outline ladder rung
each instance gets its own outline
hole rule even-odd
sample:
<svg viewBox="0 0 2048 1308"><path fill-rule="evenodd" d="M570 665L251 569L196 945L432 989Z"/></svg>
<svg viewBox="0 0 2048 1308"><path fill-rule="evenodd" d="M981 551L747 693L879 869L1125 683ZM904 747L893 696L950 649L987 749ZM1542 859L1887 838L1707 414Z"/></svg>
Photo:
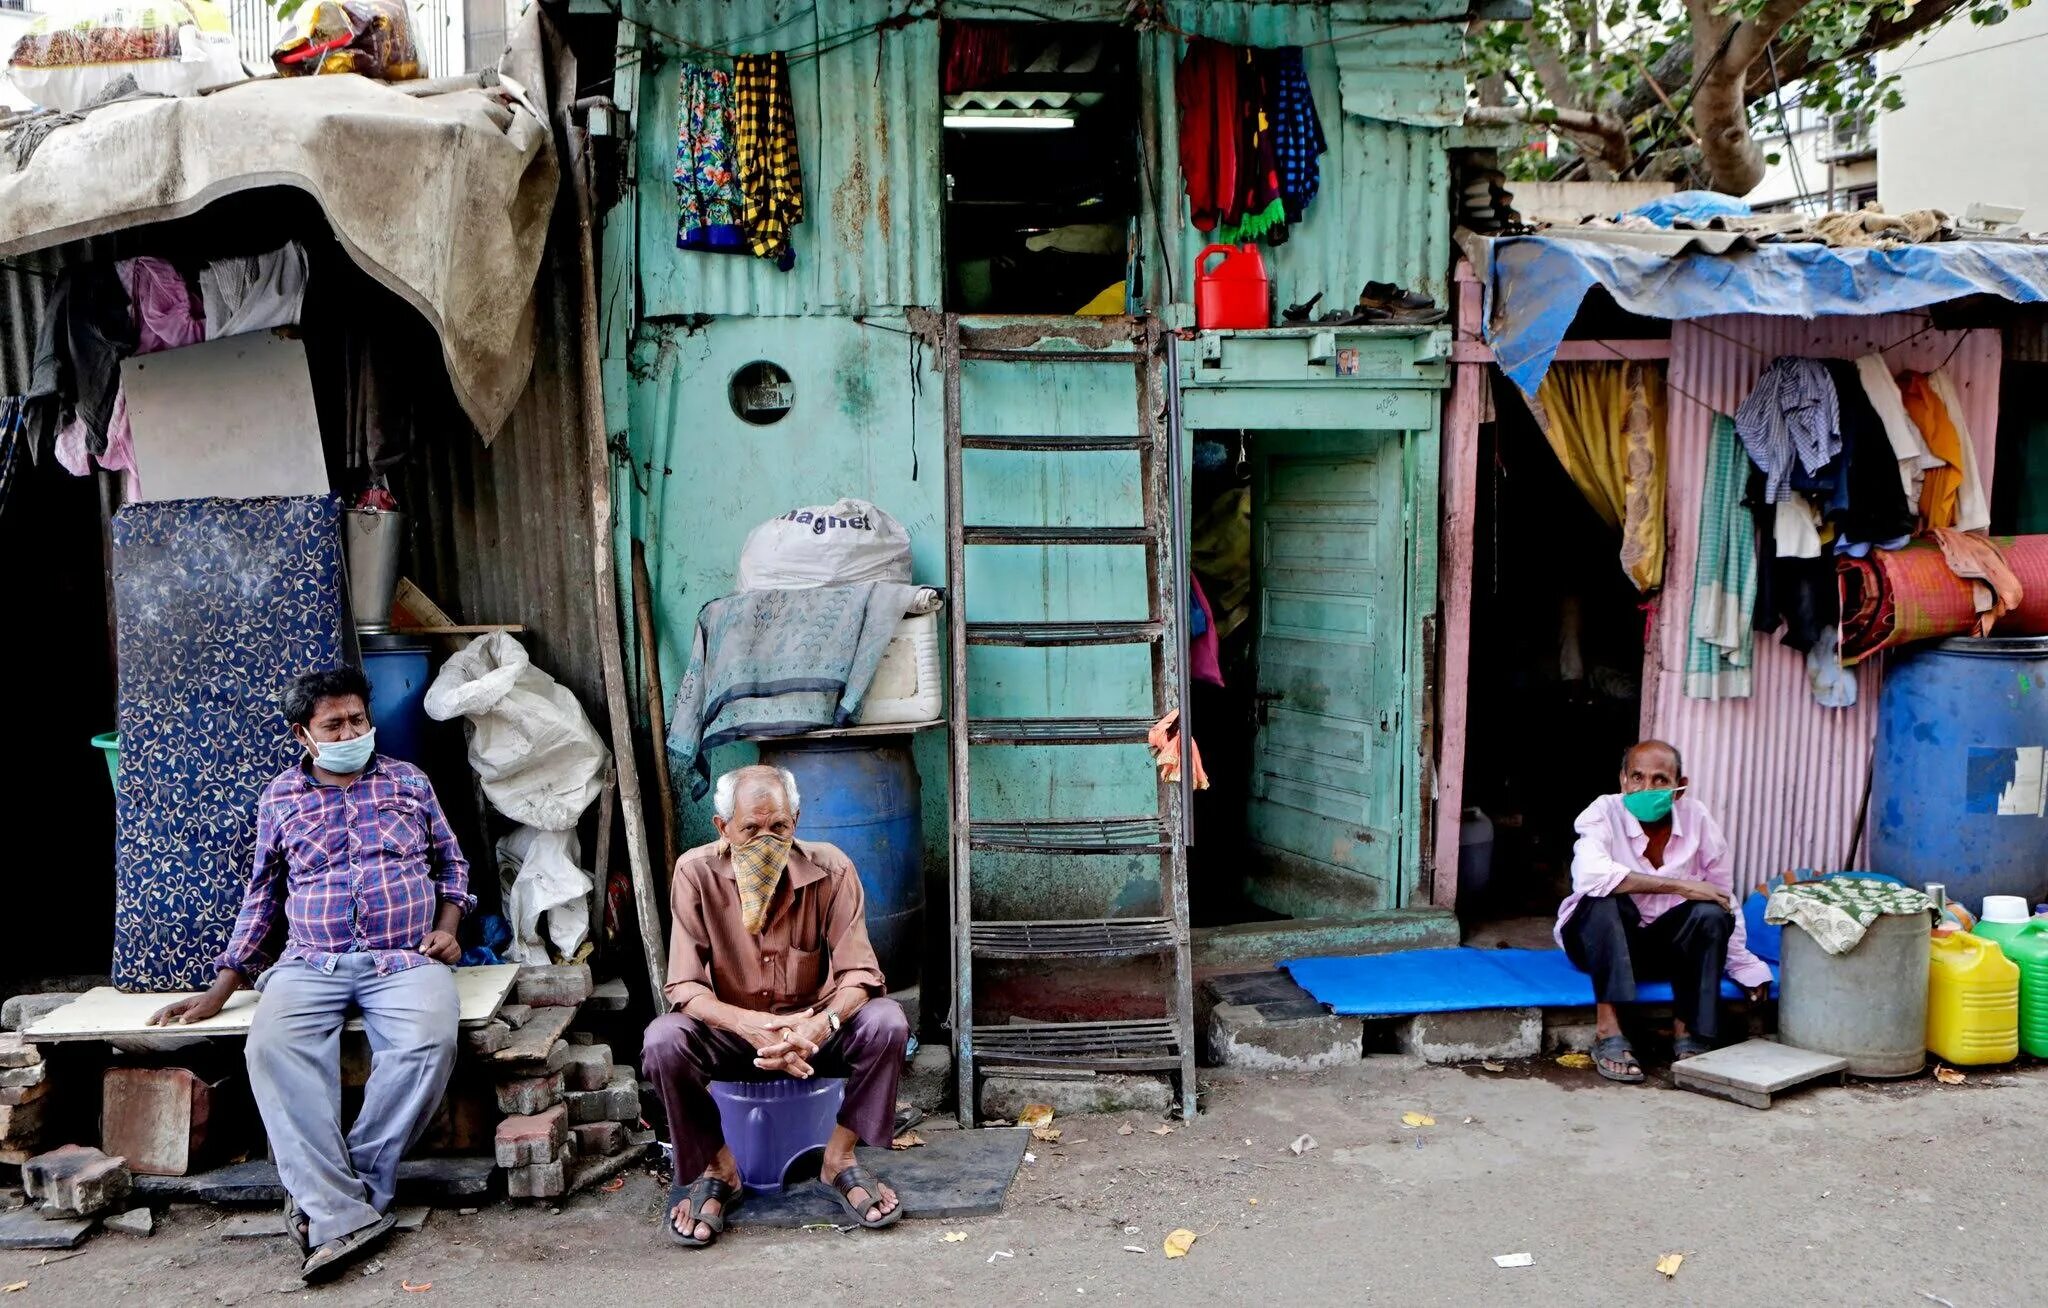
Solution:
<svg viewBox="0 0 2048 1308"><path fill-rule="evenodd" d="M964 449L1045 452L1053 453L1140 450L1149 448L1152 443L1149 437L1141 435L962 435L961 444Z"/></svg>
<svg viewBox="0 0 2048 1308"><path fill-rule="evenodd" d="M1164 918L1029 922L978 922L971 924L970 937L977 957L1010 959L1096 957L1133 957L1170 950L1176 943L1172 921Z"/></svg>
<svg viewBox="0 0 2048 1308"><path fill-rule="evenodd" d="M999 349L964 347L959 351L959 358L970 361L1033 363L1119 363L1129 365L1143 362L1147 357L1140 351Z"/></svg>
<svg viewBox="0 0 2048 1308"><path fill-rule="evenodd" d="M1152 643L1162 638L1163 623L1142 621L967 623L967 643L981 645L1036 647L1085 646Z"/></svg>
<svg viewBox="0 0 2048 1308"><path fill-rule="evenodd" d="M1112 1022L1017 1024L975 1027L972 1031L973 1056L980 1067L1031 1066L1058 1066L1095 1069L1180 1070L1180 1045L1172 1019L1140 1019Z"/></svg>
<svg viewBox="0 0 2048 1308"><path fill-rule="evenodd" d="M1146 743L1153 721L1142 718L1057 719L1045 718L1002 719L969 719L968 734L970 744L1056 745Z"/></svg>
<svg viewBox="0 0 2048 1308"><path fill-rule="evenodd" d="M1156 543L1155 531L1146 527L1002 526L964 526L963 541L969 545L1146 545Z"/></svg>
<svg viewBox="0 0 2048 1308"><path fill-rule="evenodd" d="M1024 852L1134 854L1163 852L1171 848L1163 822L1155 816L1093 819L1033 819L971 822L969 836L972 849Z"/></svg>

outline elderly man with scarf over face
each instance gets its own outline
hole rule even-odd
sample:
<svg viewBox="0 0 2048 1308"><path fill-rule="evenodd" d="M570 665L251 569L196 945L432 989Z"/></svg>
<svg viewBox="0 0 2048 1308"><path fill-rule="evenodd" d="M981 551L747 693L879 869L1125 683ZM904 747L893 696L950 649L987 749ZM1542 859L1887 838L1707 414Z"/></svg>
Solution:
<svg viewBox="0 0 2048 1308"><path fill-rule="evenodd" d="M891 1138L908 1025L901 1008L890 1000L865 925L863 888L851 860L833 845L793 838L800 802L796 780L787 770L755 765L721 776L713 798L718 842L691 850L678 860L672 883L673 922L666 996L672 1009L649 1025L643 1045L643 1069L659 1089L674 1146L674 1180L664 1221L672 1239L689 1248L713 1243L741 1198L740 1174L707 1087L710 1081L822 1075L848 1078L837 1125L825 1146L819 1181L863 1228L891 1226L904 1214L894 1190L855 1162L855 1144L885 1145Z"/></svg>

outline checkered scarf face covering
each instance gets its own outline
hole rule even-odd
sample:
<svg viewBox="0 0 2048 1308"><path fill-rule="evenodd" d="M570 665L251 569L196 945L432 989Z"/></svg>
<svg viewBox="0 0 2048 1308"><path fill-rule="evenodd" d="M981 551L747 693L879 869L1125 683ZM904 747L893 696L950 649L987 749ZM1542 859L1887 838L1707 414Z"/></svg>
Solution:
<svg viewBox="0 0 2048 1308"><path fill-rule="evenodd" d="M770 903L786 869L793 841L765 833L746 844L733 846L732 857L742 906L743 924L749 934L758 935L765 926Z"/></svg>

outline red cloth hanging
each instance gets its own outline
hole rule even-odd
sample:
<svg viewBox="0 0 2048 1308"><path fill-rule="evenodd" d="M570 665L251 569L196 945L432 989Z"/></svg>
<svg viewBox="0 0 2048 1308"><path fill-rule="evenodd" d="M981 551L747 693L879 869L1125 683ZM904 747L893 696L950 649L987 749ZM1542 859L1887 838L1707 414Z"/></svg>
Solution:
<svg viewBox="0 0 2048 1308"><path fill-rule="evenodd" d="M1010 28L1007 24L965 21L947 23L944 28L945 49L942 70L943 94L950 96L973 90L989 88L1009 73L1012 57Z"/></svg>
<svg viewBox="0 0 2048 1308"><path fill-rule="evenodd" d="M1242 132L1242 114L1239 98L1241 49L1202 38L1192 38L1176 72L1176 100L1180 124L1179 155L1195 229L1206 232L1239 215L1239 144Z"/></svg>

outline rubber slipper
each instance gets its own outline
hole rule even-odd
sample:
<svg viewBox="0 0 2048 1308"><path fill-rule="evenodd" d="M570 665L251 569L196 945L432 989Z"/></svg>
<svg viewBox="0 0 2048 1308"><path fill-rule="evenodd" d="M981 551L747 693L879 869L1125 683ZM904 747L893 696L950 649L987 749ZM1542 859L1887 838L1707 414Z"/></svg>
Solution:
<svg viewBox="0 0 2048 1308"><path fill-rule="evenodd" d="M857 1164L843 1169L829 1184L820 1178L819 1184L828 1190L857 1224L866 1229L882 1229L896 1224L904 1216L905 1210L900 1194L896 1208L869 1222L865 1215L868 1207L879 1207L882 1194L881 1183ZM864 1190L868 1196L867 1201L856 1208L849 1193L856 1188Z"/></svg>
<svg viewBox="0 0 2048 1308"><path fill-rule="evenodd" d="M1643 1083L1645 1077L1639 1063L1624 1036L1615 1035L1597 1039L1590 1050L1598 1074L1608 1080L1625 1084Z"/></svg>
<svg viewBox="0 0 2048 1308"><path fill-rule="evenodd" d="M701 1175L687 1185L672 1183L663 1217L664 1228L673 1242L685 1248L703 1248L713 1244L726 1228L727 1218L740 1204L743 1191L716 1176ZM675 1208L686 1201L689 1205L689 1217L679 1226L674 1216ZM710 1229L711 1237L701 1240L685 1232L700 1224ZM703 1212L705 1202L718 1201L721 1206L717 1213Z"/></svg>
<svg viewBox="0 0 2048 1308"><path fill-rule="evenodd" d="M374 1222L353 1232L324 1243L309 1253L302 1266L301 1277L304 1282L311 1284L332 1280L350 1265L371 1251L387 1237L396 1226L396 1214L387 1213Z"/></svg>
<svg viewBox="0 0 2048 1308"><path fill-rule="evenodd" d="M1714 1047L1710 1042L1700 1038L1688 1036L1674 1040L1673 1053L1674 1061L1682 1061L1711 1052Z"/></svg>

